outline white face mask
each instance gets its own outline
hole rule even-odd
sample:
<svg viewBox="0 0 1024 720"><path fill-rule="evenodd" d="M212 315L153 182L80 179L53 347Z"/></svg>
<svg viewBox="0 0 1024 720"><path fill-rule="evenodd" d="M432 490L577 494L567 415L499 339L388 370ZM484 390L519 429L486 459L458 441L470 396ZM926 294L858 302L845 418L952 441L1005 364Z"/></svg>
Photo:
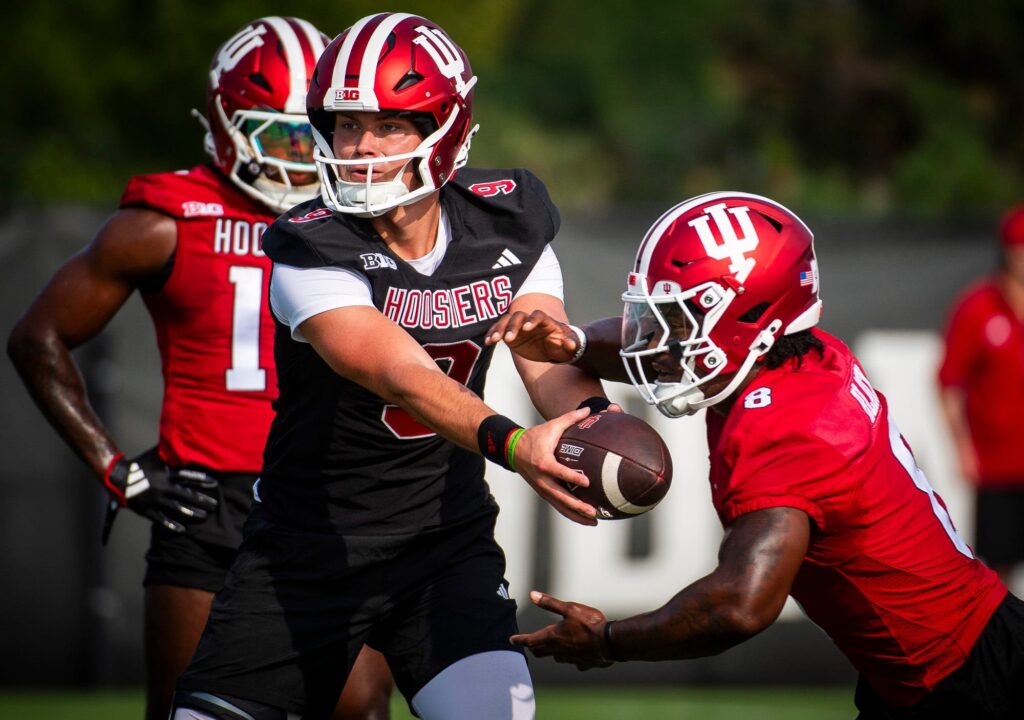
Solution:
<svg viewBox="0 0 1024 720"><path fill-rule="evenodd" d="M350 182L339 179L335 180L335 185L338 201L345 206L355 208L368 208L364 211L353 213L358 217L373 217L383 213L399 204L401 200L409 195L410 190L399 176L392 180L380 182Z"/></svg>

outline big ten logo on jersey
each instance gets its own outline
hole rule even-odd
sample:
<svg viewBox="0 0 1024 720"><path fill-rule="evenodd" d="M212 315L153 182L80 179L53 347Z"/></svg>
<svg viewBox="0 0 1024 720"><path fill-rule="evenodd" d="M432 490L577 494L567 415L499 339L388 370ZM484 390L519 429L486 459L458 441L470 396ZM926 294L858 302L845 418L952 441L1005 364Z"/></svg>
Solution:
<svg viewBox="0 0 1024 720"><path fill-rule="evenodd" d="M262 237L269 225L264 222L251 222L226 218L218 218L214 232L214 253L238 256L246 256L265 257L261 245Z"/></svg>
<svg viewBox="0 0 1024 720"><path fill-rule="evenodd" d="M877 393L858 364L854 363L852 367L852 381L849 389L851 394L869 417L872 424L876 419L880 410L881 402Z"/></svg>
<svg viewBox="0 0 1024 720"><path fill-rule="evenodd" d="M749 215L750 209L745 206L728 208L724 202L706 208L704 215L687 223L695 229L709 257L718 260L730 260L729 269L740 283L744 283L756 263L755 259L745 255L757 249L759 239ZM729 216L735 217L743 236L738 235ZM715 222L718 232L716 237L710 226L711 218Z"/></svg>
<svg viewBox="0 0 1024 720"><path fill-rule="evenodd" d="M397 269L397 264L395 260L382 253L366 253L359 255L362 261L364 270L374 270L384 268Z"/></svg>
<svg viewBox="0 0 1024 720"><path fill-rule="evenodd" d="M497 318L506 311L512 300L512 283L508 276L503 275L487 280L483 280L449 289L414 289L389 287L383 305L382 312L395 323L405 328L440 329L462 327Z"/></svg>

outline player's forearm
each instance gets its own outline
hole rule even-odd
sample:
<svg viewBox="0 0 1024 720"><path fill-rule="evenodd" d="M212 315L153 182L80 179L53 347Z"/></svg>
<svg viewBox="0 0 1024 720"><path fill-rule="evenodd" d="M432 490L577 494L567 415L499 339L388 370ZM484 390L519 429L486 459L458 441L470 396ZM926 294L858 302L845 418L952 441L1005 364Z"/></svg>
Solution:
<svg viewBox="0 0 1024 720"><path fill-rule="evenodd" d="M657 610L614 622L611 632L616 659L653 661L702 657L716 655L752 637L771 623L749 610L740 595L712 574L699 580L676 595L665 605Z"/></svg>
<svg viewBox="0 0 1024 720"><path fill-rule="evenodd" d="M626 383L629 379L619 353L621 346L621 317L609 317L586 324L581 328L587 336L587 348L575 365L589 374L607 380Z"/></svg>
<svg viewBox="0 0 1024 720"><path fill-rule="evenodd" d="M598 395L604 396L604 390L599 380L591 374L570 365L554 365L546 363L533 363L514 356L516 364L532 402L539 413L546 419L552 419L578 407L583 400Z"/></svg>
<svg viewBox="0 0 1024 720"><path fill-rule="evenodd" d="M33 399L51 425L71 448L89 467L98 478L103 476L107 466L117 453L117 447L112 437L89 403L84 381L69 349L56 337L32 332L21 325L15 327L8 341L8 355Z"/></svg>
<svg viewBox="0 0 1024 720"><path fill-rule="evenodd" d="M403 408L417 420L446 439L462 447L476 452L478 448L477 431L483 419L497 412L485 404L479 396L463 384L453 380L438 369L415 364L407 364L377 385L375 391L386 400Z"/></svg>

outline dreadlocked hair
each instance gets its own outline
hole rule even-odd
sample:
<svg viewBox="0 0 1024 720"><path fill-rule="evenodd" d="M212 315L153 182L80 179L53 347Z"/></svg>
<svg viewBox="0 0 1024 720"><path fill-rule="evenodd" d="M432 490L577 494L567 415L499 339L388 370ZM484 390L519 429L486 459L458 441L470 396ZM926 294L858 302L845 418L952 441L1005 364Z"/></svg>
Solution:
<svg viewBox="0 0 1024 720"><path fill-rule="evenodd" d="M763 359L763 364L769 369L776 369L791 359L796 358L796 364L797 368L801 367L803 356L812 351L818 352L819 359L824 353L824 343L808 329L789 335L784 335L777 338L774 344Z"/></svg>
<svg viewBox="0 0 1024 720"><path fill-rule="evenodd" d="M761 362L769 369L778 368L790 359L796 358L798 369L802 363L803 356L812 350L816 350L821 358L824 352L824 343L807 329L793 334L779 337ZM762 302L752 307L739 317L740 322L751 323L757 322L771 304L767 302Z"/></svg>

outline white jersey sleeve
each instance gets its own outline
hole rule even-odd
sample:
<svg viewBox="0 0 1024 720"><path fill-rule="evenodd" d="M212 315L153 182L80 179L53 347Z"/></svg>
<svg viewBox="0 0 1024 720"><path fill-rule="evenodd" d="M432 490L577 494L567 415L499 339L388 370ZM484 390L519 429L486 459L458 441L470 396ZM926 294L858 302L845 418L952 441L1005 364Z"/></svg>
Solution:
<svg viewBox="0 0 1024 720"><path fill-rule="evenodd" d="M346 268L334 267L303 268L275 263L271 279L269 299L271 311L278 320L290 328L292 338L297 341L308 342L298 328L306 320L315 315L338 308L352 306L366 306L373 307L371 286L362 275Z"/></svg>
<svg viewBox="0 0 1024 720"><path fill-rule="evenodd" d="M550 244L544 248L541 256L515 296L518 297L530 293L539 293L548 294L564 301L563 278L558 260Z"/></svg>

